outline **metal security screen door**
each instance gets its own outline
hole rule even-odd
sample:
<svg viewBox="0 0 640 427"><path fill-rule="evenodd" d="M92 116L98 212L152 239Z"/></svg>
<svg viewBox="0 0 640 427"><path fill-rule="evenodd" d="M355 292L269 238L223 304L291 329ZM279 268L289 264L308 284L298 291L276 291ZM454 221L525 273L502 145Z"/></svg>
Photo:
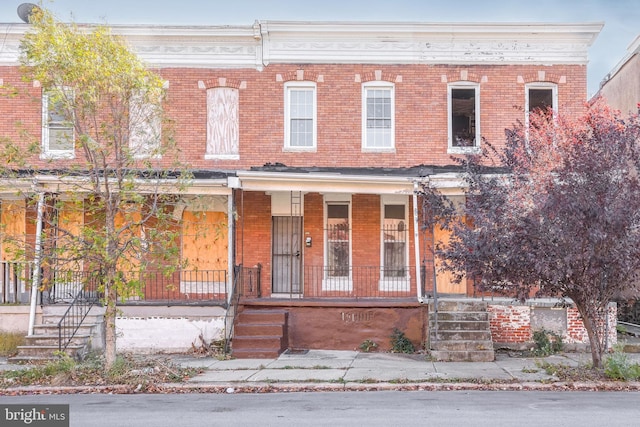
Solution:
<svg viewBox="0 0 640 427"><path fill-rule="evenodd" d="M301 285L302 249L302 216L274 216L272 234L273 242L272 246L273 250L272 263L272 293L300 294L302 290Z"/></svg>

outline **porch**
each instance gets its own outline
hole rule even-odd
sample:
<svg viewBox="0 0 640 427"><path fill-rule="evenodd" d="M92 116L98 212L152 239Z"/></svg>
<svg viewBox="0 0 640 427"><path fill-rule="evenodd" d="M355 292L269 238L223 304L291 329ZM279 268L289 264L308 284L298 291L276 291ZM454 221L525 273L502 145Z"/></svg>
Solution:
<svg viewBox="0 0 640 427"><path fill-rule="evenodd" d="M297 300L311 301L316 300L323 301L332 300L337 303L341 301L350 304L363 300L369 303L376 301L379 305L417 302L418 298L433 293L433 267L426 264L421 265L417 275L415 266L391 269L380 266L353 266L336 268L328 266L308 265L303 266L299 275L292 271L288 274L286 282L268 283L274 275L266 273L262 265L259 264L251 268L242 267L238 290L243 303L259 300L289 300L292 304Z"/></svg>

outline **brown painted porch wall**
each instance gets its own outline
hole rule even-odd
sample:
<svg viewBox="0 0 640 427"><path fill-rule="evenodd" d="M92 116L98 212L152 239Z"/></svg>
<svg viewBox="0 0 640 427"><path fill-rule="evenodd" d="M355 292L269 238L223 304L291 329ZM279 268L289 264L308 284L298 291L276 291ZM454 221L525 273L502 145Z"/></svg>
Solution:
<svg viewBox="0 0 640 427"><path fill-rule="evenodd" d="M290 349L314 349L359 350L359 346L366 340L371 340L378 344L378 351L387 351L391 349L391 336L395 328L403 332L411 341L417 351L424 347L428 324L428 306L410 302L404 306L385 307L376 305L352 305L327 303L307 304L299 302L280 306L273 304L261 307L251 305L250 309L282 309L288 312L288 340Z"/></svg>

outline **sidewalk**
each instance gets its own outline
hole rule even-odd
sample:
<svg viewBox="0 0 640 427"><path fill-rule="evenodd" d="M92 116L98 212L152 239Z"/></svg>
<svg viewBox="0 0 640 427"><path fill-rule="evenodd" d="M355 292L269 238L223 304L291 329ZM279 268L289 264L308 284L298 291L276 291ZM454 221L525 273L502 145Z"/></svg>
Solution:
<svg viewBox="0 0 640 427"><path fill-rule="evenodd" d="M558 378L545 372L540 366L541 362L571 366L584 365L591 360L589 353L564 353L541 358L530 358L512 357L503 353L497 353L495 362L439 362L429 361L426 355L409 355L382 353L363 353L351 351L311 350L305 353L293 354L285 353L276 359L246 359L218 360L211 358L197 358L177 355L172 357L173 362L184 367L204 368L203 372L189 380L188 384L199 385L240 385L285 383L332 384L374 384L379 383L402 384L427 382L440 383L480 382L489 383L547 383L559 382ZM628 354L630 361L640 362L640 354Z"/></svg>
<svg viewBox="0 0 640 427"><path fill-rule="evenodd" d="M242 359L220 360L214 358L183 354L157 355L157 357L183 367L198 368L201 372L183 383L169 383L157 385L152 392L161 393L208 392L217 393L247 393L307 391L378 390L581 390L589 391L602 390L640 391L640 382L608 381L582 381L564 382L544 370L541 365L547 363L572 367L584 365L591 361L590 353L563 353L541 358L512 357L502 352L497 352L495 362L436 362L429 360L426 354L409 355L386 353L363 353L355 351L310 350L303 353L284 353L275 359ZM131 386L84 386L70 387L36 386L20 387L14 390L25 394L46 392L63 393L105 392L132 393ZM12 365L4 358L0 358L0 370L24 369L25 365ZM640 363L640 353L626 353L630 362Z"/></svg>

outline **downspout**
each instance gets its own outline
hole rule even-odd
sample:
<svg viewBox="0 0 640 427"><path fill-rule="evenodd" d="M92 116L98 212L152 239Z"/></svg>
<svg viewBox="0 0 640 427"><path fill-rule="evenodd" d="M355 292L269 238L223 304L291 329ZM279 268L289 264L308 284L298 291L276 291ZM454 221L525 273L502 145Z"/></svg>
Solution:
<svg viewBox="0 0 640 427"><path fill-rule="evenodd" d="M35 321L38 291L40 286L40 268L42 247L42 238L44 202L44 193L40 191L37 206L37 220L35 242L35 247L34 262L32 276L31 301L30 307L28 331L28 335L33 336L34 332Z"/></svg>
<svg viewBox="0 0 640 427"><path fill-rule="evenodd" d="M424 297L422 291L422 283L420 263L419 238L419 228L418 209L417 204L418 200L417 196L418 188L418 183L414 180L413 199L413 212L414 244L415 266L417 297L418 302L422 304L424 303Z"/></svg>

